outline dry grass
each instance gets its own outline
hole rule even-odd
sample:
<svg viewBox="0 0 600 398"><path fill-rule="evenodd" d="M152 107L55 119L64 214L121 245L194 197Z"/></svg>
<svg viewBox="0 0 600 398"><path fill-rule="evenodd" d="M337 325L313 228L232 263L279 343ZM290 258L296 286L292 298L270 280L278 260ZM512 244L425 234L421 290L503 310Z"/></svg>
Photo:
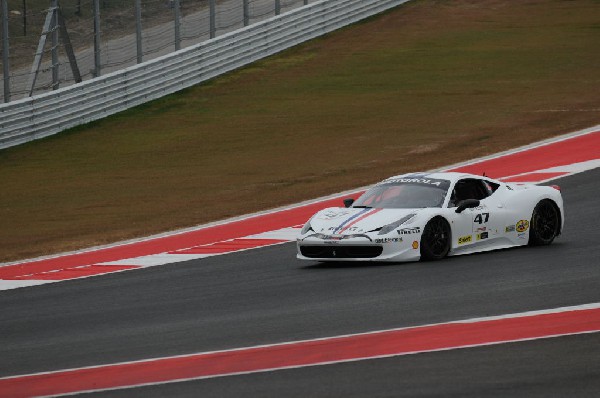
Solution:
<svg viewBox="0 0 600 398"><path fill-rule="evenodd" d="M384 177L407 171L424 170L499 151L599 123L600 117L600 3L596 0L484 1L445 1L423 0L410 3L384 15L350 27L205 84L72 131L0 153L0 260L9 260L84 247L184 227L290 203L372 183Z"/></svg>

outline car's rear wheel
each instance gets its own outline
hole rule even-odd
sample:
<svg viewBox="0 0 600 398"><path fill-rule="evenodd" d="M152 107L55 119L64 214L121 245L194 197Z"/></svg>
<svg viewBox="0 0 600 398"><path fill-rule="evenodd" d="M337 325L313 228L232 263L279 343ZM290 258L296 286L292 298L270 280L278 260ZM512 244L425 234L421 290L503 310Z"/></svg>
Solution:
<svg viewBox="0 0 600 398"><path fill-rule="evenodd" d="M539 202L534 209L531 220L531 228L529 240L529 245L547 245L551 244L559 232L560 226L560 213L556 205L550 200L545 199Z"/></svg>
<svg viewBox="0 0 600 398"><path fill-rule="evenodd" d="M450 226L444 218L440 217L434 217L425 226L421 239L421 259L426 260L438 260L444 258L448 253L450 249L451 235L451 231Z"/></svg>

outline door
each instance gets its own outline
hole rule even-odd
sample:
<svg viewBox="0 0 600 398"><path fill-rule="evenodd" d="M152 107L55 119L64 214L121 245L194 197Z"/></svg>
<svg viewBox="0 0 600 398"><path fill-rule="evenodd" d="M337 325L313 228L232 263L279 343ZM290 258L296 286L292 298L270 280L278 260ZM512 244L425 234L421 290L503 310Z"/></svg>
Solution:
<svg viewBox="0 0 600 398"><path fill-rule="evenodd" d="M495 239L502 236L504 221L504 207L497 197L493 195L499 184L483 179L473 178L468 178L457 181L453 189L448 207L455 208L461 200L470 199L475 199L480 201L480 205L474 208L469 208L456 215L455 222L455 234L453 246L460 250L472 246L487 246Z"/></svg>

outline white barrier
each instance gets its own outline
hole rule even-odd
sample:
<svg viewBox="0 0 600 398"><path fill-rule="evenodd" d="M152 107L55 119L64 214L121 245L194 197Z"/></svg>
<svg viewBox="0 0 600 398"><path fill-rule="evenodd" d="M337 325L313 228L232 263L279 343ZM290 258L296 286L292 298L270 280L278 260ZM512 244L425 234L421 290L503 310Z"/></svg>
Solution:
<svg viewBox="0 0 600 398"><path fill-rule="evenodd" d="M189 87L322 35L404 3L410 0L323 0L224 35L144 63L52 92L0 105L0 149L20 144L54 134L64 130L102 118Z"/></svg>

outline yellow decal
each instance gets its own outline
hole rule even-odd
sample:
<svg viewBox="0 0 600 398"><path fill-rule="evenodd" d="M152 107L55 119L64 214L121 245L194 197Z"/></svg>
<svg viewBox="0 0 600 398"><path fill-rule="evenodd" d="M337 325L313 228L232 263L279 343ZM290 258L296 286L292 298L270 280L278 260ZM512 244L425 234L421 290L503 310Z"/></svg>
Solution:
<svg viewBox="0 0 600 398"><path fill-rule="evenodd" d="M516 223L516 231L519 232L525 232L529 227L529 221L525 220L521 220Z"/></svg>
<svg viewBox="0 0 600 398"><path fill-rule="evenodd" d="M416 250L417 248L418 250L419 245L418 241L413 241L412 246L412 248Z"/></svg>
<svg viewBox="0 0 600 398"><path fill-rule="evenodd" d="M470 235L466 236L464 236L459 238L458 240L458 244L464 244L472 241L472 236Z"/></svg>

